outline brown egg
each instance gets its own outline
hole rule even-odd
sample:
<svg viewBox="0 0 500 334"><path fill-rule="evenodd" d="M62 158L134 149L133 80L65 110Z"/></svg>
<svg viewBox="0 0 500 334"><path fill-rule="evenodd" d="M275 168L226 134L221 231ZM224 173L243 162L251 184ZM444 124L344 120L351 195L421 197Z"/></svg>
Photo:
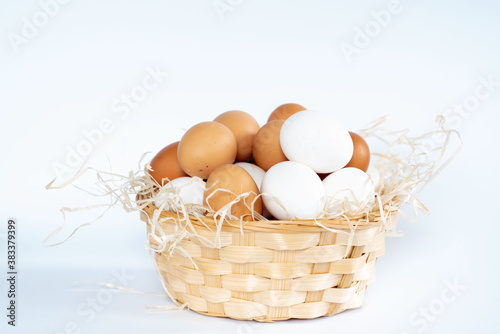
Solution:
<svg viewBox="0 0 500 334"><path fill-rule="evenodd" d="M369 166L370 160L370 151L368 145L364 139L359 135L353 132L349 132L354 145L354 149L352 158L349 162L345 167L354 167L366 172Z"/></svg>
<svg viewBox="0 0 500 334"><path fill-rule="evenodd" d="M284 123L284 120L275 120L264 125L259 131L255 137L253 145L253 153L254 163L266 171L274 165L280 162L288 161L281 148L280 143L280 131Z"/></svg>
<svg viewBox="0 0 500 334"><path fill-rule="evenodd" d="M178 161L177 154L177 150L179 143L178 141L167 146L158 152L156 156L151 160L150 165L153 170L148 172L153 179L160 185L164 185L170 181L179 177L187 176L187 175L180 166ZM164 180L162 184L163 178Z"/></svg>
<svg viewBox="0 0 500 334"><path fill-rule="evenodd" d="M236 157L237 149L237 143L234 134L223 124L216 122L202 122L189 129L180 140L177 154L180 166L189 175L207 179L211 172L221 165L233 163Z"/></svg>
<svg viewBox="0 0 500 334"><path fill-rule="evenodd" d="M268 119L268 123L269 122L276 120L286 120L292 115L300 111L306 110L306 108L298 104L292 103L288 103L280 106L275 109L271 114Z"/></svg>
<svg viewBox="0 0 500 334"><path fill-rule="evenodd" d="M250 208L254 200L259 194L259 189L252 177L246 170L239 166L232 164L228 164L219 167L212 172L209 177L206 184L206 189L204 195L204 204L206 204L214 210L217 211L235 199L239 195L245 193L251 193L247 197L232 205L231 210L231 214L238 218L243 217L243 220L252 220L251 212ZM255 212L262 214L263 210L262 198L260 197L255 200L254 207Z"/></svg>
<svg viewBox="0 0 500 334"><path fill-rule="evenodd" d="M236 138L237 144L237 154L236 161L248 161L252 153L252 147L254 138L260 127L256 120L249 114L245 112L236 110L234 111L229 111L222 114L215 118L214 121L225 125L232 131Z"/></svg>

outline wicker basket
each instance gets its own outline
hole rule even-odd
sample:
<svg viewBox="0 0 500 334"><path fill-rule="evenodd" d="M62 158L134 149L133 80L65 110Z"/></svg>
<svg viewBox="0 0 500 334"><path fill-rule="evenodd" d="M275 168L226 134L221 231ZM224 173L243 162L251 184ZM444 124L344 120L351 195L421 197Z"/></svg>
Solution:
<svg viewBox="0 0 500 334"><path fill-rule="evenodd" d="M346 221L340 220L329 220L319 221L328 229L319 226L313 221L249 221L241 230L237 222L234 226L224 224L220 233L220 243L217 247L211 246L197 237L185 238L179 244L190 256L176 250L168 257L166 252L154 254L157 267L165 281L165 285L172 297L182 304L187 303L189 309L206 315L246 320L269 321L285 320L293 318L308 319L333 315L348 309L360 307L368 284L375 279L375 264L378 257L384 254L385 227L379 214L369 216L369 223L364 219ZM190 220L198 234L211 240L215 238L216 225L213 219L205 218L201 221L194 218ZM150 203L141 215L141 219L148 222L157 208ZM165 234L173 233L176 223L167 219L161 227ZM152 233L151 223L148 223L148 237L152 246L158 245ZM177 214L162 212L160 217L178 218ZM348 226L356 226L353 234ZM392 214L392 220L397 219L397 214Z"/></svg>

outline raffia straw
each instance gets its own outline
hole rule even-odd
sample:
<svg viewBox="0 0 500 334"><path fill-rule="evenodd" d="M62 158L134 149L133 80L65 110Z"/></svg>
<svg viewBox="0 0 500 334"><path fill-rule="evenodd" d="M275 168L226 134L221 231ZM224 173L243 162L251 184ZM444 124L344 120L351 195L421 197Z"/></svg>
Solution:
<svg viewBox="0 0 500 334"><path fill-rule="evenodd" d="M162 312L176 310L182 310L188 306L188 303L183 303L185 304L177 305L151 305L147 304L146 306L146 310L153 313L156 312Z"/></svg>
<svg viewBox="0 0 500 334"><path fill-rule="evenodd" d="M390 131L380 128L381 124L387 120L389 116L385 116L373 121L364 129L357 131L362 136L378 139L388 146L387 150L384 154L376 153L372 154L379 158L374 164L381 174L381 183L379 191L375 194L376 202L367 201L360 203L356 201L343 203L343 210L334 214L328 214L328 206L324 209L322 218L333 219L344 216L352 217L364 212L385 212L386 208L399 207L403 204L410 204L414 209L414 217L401 213L406 218L414 222L418 211L429 213L424 205L414 196L417 186L426 186L458 153L460 148L455 151L451 157L441 164L442 159L453 134L459 136L456 131L444 129L444 120L442 116L438 117L439 129L415 138L408 137L408 130ZM151 169L149 163L140 166L147 154L143 154L139 162L139 170L135 172L131 171L127 176L108 172L100 171L90 167L79 170L74 177L60 185L54 186L55 179L47 185L46 189L59 189L71 184L88 171L95 170L98 181L96 184L103 192L94 196L109 196L114 199L111 203L80 208L62 208L63 224L47 237L42 244L46 246L53 246L66 242L80 228L91 224L100 218L110 208L119 204L128 212L135 211L140 211L151 204L153 195L160 193L166 194L166 202L174 208L175 212L179 213L180 222L185 222L184 233L176 233L180 237L192 236L197 234L190 221L190 217L201 218L200 210L204 211L206 216L214 217L218 222L216 227L219 234L222 224L231 224L238 219L231 215L231 206L243 200L255 220L266 220L261 215L255 212L253 208L256 197L249 208L245 200L251 193L238 194L233 201L217 211L207 206L187 206L179 197L174 195L147 175L146 171ZM93 221L82 224L73 230L67 238L60 242L49 245L48 241L63 230L66 224L66 213L86 210L105 206L105 211ZM421 141L440 133L446 136L445 143L437 144L433 151L440 151L440 155L436 161L414 163L421 154L417 149ZM397 151L397 147L406 146L411 147L411 153L403 158ZM216 246L220 244L217 239L210 241L201 236L197 236L206 242ZM161 227L157 220L157 214L152 222L157 228ZM137 194L146 195L137 200L133 199ZM239 223L242 231L245 223L242 219ZM162 246L167 243L166 238L162 241ZM274 200L285 209L278 199ZM223 189L217 189L216 191L230 191ZM267 194L260 194L257 196L270 196ZM112 178L105 180L104 175ZM329 205L336 205L333 201ZM214 196L215 192L208 196Z"/></svg>
<svg viewBox="0 0 500 334"><path fill-rule="evenodd" d="M76 285L80 284L85 285L96 285L105 287L116 290L126 291L132 293L140 294L143 295L147 295L164 296L165 294L163 293L149 292L141 290L131 288L124 286L116 285L114 284L97 281L75 281L71 283Z"/></svg>

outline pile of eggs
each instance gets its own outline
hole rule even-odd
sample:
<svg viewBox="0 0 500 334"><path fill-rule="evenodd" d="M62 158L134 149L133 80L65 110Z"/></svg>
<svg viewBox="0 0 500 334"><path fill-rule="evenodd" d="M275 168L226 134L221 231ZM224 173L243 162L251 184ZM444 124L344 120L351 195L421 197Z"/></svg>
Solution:
<svg viewBox="0 0 500 334"><path fill-rule="evenodd" d="M339 122L327 113L307 109L298 104L290 103L279 106L272 112L266 124L261 127L251 115L242 111L228 111L209 121L196 124L187 131L180 140L165 147L151 160L148 174L166 191L160 191L154 199L155 205L165 210L174 209L165 200L173 191L183 205L192 204L208 207L215 211L226 208L233 217L249 221L255 218L252 211L270 219L288 220L317 218L326 213L351 212L373 204L379 176L377 171L370 167L370 150L365 140L359 135L349 131Z"/></svg>

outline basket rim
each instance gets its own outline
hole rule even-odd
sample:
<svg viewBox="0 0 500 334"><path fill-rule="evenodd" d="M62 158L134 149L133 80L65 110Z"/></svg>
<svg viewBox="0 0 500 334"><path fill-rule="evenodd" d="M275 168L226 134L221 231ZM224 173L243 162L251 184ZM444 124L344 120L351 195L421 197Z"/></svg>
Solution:
<svg viewBox="0 0 500 334"><path fill-rule="evenodd" d="M212 230L216 230L220 227L221 231L234 232L240 231L290 233L318 232L327 229L349 230L353 229L360 230L378 227L384 224L384 219L379 211L361 215L354 217L350 217L348 222L347 218L339 219L318 219L296 220L270 220L254 221L256 220L247 221L231 220L225 219L223 224L219 227L215 219L209 216L199 216L189 215L192 226L208 228ZM159 216L161 218L167 219L167 221L178 220L184 217L182 214L162 210ZM160 209L150 202L142 211L147 214L148 218L151 218L156 210ZM387 215L387 221L399 213L395 207L394 209L383 213ZM143 219L145 222L150 223L147 219Z"/></svg>

